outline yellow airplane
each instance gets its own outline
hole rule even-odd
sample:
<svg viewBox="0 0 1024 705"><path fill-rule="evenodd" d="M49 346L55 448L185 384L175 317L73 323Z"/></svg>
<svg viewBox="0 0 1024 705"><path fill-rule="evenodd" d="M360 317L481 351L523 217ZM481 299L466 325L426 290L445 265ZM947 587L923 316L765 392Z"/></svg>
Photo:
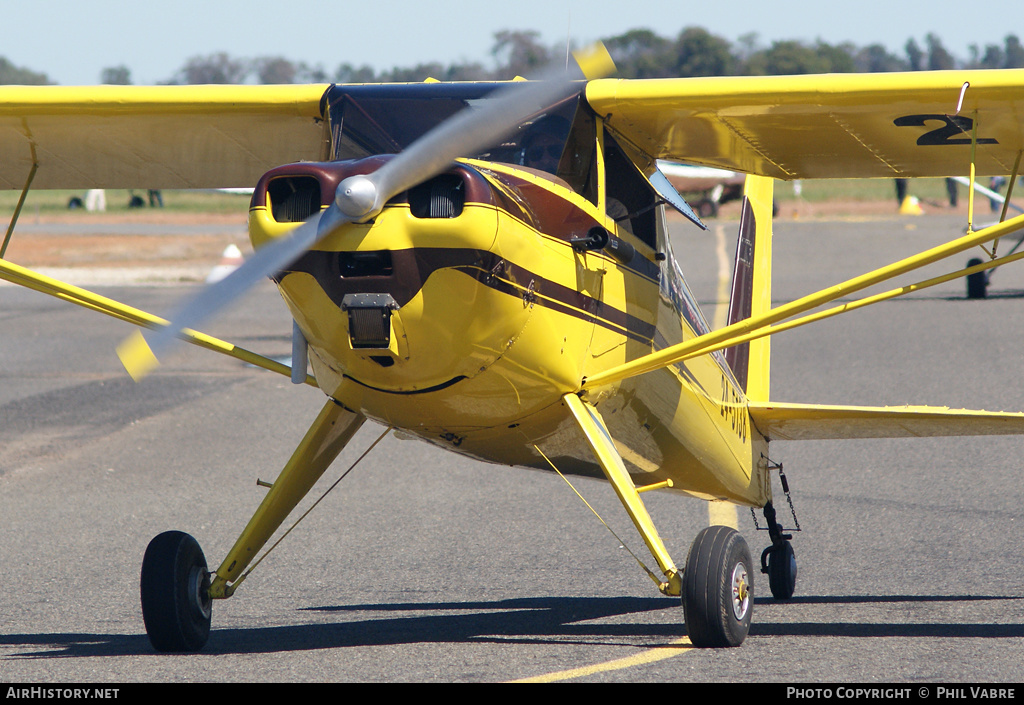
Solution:
<svg viewBox="0 0 1024 705"><path fill-rule="evenodd" d="M783 403L770 398L770 335L1017 259L987 255L981 265L857 299L855 293L948 257L979 248L1024 227L1024 216L1008 220L783 305L771 306L773 181L779 179L1008 175L1013 186L1024 144L1024 70L892 74L680 79L626 81L605 78L608 61L597 51L580 59L583 76L559 75L523 82L330 86L0 87L0 183L9 189L69 188L218 188L256 185L248 217L254 253L238 271L187 302L168 321L0 259L1 277L140 326L118 351L132 377L142 378L173 341L182 339L318 386L327 397L321 412L223 561L212 573L195 538L174 530L153 538L142 562L141 595L146 632L159 651L195 651L208 642L212 601L232 597L266 543L366 420L484 462L607 478L658 566L648 573L663 594L681 596L687 635L696 646L724 647L742 644L751 621L755 572L765 572L774 598L792 597L798 575L790 535L775 515L771 440L1024 433L1024 414L918 407L849 407ZM747 173L728 326L711 331L688 289L667 235L666 204L701 223L656 167L661 158ZM204 318L269 275L296 322L291 368L195 331ZM762 510L770 542L757 563L737 530L715 525L700 532L682 566L670 556L641 499L651 489Z"/></svg>

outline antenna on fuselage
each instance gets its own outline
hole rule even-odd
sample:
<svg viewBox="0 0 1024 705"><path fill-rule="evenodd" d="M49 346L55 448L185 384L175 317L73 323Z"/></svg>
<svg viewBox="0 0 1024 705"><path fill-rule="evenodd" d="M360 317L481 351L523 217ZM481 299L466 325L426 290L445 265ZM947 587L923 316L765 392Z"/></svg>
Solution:
<svg viewBox="0 0 1024 705"><path fill-rule="evenodd" d="M567 12L568 17L567 22L567 31L566 54L566 71L569 71L570 54L571 38L571 8Z"/></svg>

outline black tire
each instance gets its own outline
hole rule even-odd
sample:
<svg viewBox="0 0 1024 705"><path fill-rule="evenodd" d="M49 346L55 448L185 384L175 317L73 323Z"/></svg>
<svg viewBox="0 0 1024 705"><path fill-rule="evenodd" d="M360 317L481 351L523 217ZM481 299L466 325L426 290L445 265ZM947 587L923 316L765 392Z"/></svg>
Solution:
<svg viewBox="0 0 1024 705"><path fill-rule="evenodd" d="M704 198L696 204L696 211L699 217L704 218L712 218L717 217L719 205L710 199Z"/></svg>
<svg viewBox="0 0 1024 705"><path fill-rule="evenodd" d="M966 293L968 299L981 299L986 298L988 279L987 280L988 271L984 270L967 276L966 279ZM982 260L978 258L972 258L967 263L967 267L971 267L982 263Z"/></svg>
<svg viewBox="0 0 1024 705"><path fill-rule="evenodd" d="M790 542L787 540L776 546L772 546L766 549L767 559L767 572L769 579L770 591L775 600L789 600L795 592L797 573L797 568L794 551Z"/></svg>
<svg viewBox="0 0 1024 705"><path fill-rule="evenodd" d="M194 652L202 648L208 640L211 621L210 576L202 550L194 538L180 531L169 531L159 535L152 540L146 550L141 571L141 598L143 617L147 633L154 648L162 652Z"/></svg>
<svg viewBox="0 0 1024 705"><path fill-rule="evenodd" d="M691 642L698 647L735 647L741 645L749 630L753 608L753 565L746 542L738 532L727 526L711 526L701 531L692 544L684 572L682 598L686 628Z"/></svg>

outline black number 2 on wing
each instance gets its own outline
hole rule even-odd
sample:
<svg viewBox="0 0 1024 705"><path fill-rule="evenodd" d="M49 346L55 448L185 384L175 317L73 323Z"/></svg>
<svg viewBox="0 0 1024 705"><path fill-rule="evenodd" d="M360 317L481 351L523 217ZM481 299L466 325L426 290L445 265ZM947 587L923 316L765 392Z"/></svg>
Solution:
<svg viewBox="0 0 1024 705"><path fill-rule="evenodd" d="M917 145L923 146L971 144L970 134L973 128L973 119L959 115L929 114L919 114L900 117L893 121L895 126L906 126L923 127L927 121L937 121L942 122L943 126L922 134L917 141ZM998 144L997 140L993 138L978 138L977 144Z"/></svg>

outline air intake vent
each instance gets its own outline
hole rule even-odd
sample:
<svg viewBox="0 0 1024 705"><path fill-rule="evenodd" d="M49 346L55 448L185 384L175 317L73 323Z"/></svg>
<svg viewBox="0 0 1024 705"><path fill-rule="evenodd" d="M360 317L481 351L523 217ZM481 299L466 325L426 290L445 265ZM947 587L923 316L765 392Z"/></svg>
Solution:
<svg viewBox="0 0 1024 705"><path fill-rule="evenodd" d="M387 348L390 343L390 310L383 308L350 308L348 311L350 335L353 348Z"/></svg>
<svg viewBox="0 0 1024 705"><path fill-rule="evenodd" d="M409 190L408 197L412 214L418 218L454 218L459 216L462 212L465 200L464 183L459 176L451 174L444 174L423 183Z"/></svg>
<svg viewBox="0 0 1024 705"><path fill-rule="evenodd" d="M305 176L290 176L273 179L268 186L267 192L272 208L273 219L279 223L302 222L321 210L321 194L320 185L316 178Z"/></svg>
<svg viewBox="0 0 1024 705"><path fill-rule="evenodd" d="M393 272L391 253L387 251L356 251L354 252L339 252L337 256L338 275L342 278L364 277L371 276L391 276Z"/></svg>
<svg viewBox="0 0 1024 705"><path fill-rule="evenodd" d="M342 309L348 313L350 340L353 348L387 349L390 344L390 313L397 308L397 304L389 294L348 294L343 298Z"/></svg>

